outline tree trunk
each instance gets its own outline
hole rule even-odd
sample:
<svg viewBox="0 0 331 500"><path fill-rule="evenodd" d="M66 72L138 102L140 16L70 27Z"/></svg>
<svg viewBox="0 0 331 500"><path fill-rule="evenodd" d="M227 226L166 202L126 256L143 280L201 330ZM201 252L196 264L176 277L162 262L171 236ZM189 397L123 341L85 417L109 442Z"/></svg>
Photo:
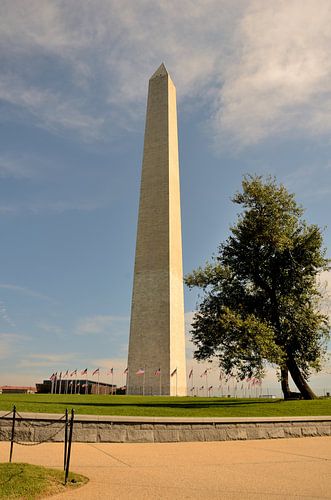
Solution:
<svg viewBox="0 0 331 500"><path fill-rule="evenodd" d="M317 399L317 397L312 390L304 378L292 354L288 354L287 366L292 378L294 382L301 394L304 399L309 400L313 399Z"/></svg>
<svg viewBox="0 0 331 500"><path fill-rule="evenodd" d="M284 398L284 399L288 399L291 397L291 393L288 380L288 371L287 367L281 367L281 387L283 392Z"/></svg>

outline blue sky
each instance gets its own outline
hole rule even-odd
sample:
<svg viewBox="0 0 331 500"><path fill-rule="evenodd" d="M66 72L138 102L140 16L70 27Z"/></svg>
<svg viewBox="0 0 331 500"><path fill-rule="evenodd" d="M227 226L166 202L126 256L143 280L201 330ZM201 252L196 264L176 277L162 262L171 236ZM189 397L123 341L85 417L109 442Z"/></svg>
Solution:
<svg viewBox="0 0 331 500"><path fill-rule="evenodd" d="M233 1L213 0L196 1L70 0L2 0L0 23L0 144L0 228L1 232L0 317L0 383L34 383L56 370L116 367L116 382L121 384L126 361L144 124L148 79L163 60L177 88L181 176L184 269L187 273L208 259L227 236L238 209L230 202L245 173L272 174L289 188L306 209L306 219L325 228L325 244L330 257L331 164L330 160L331 104L331 6L328 0ZM331 390L331 374L325 373L311 380L318 391ZM196 303L196 293L185 291L185 306L188 324ZM269 387L278 386L273 373L268 374ZM328 274L322 278L331 287Z"/></svg>

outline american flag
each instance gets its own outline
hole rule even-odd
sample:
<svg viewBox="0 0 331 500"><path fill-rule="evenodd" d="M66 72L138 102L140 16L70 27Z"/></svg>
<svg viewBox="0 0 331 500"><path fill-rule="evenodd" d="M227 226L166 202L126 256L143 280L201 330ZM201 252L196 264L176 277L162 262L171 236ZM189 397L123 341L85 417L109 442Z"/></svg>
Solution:
<svg viewBox="0 0 331 500"><path fill-rule="evenodd" d="M189 373L188 379L189 378L190 379L193 375L193 369L191 369Z"/></svg>
<svg viewBox="0 0 331 500"><path fill-rule="evenodd" d="M124 370L123 374L127 374L128 372L128 367Z"/></svg>
<svg viewBox="0 0 331 500"><path fill-rule="evenodd" d="M87 374L87 370L88 372L87 367L86 369L81 371L81 375L83 375Z"/></svg>
<svg viewBox="0 0 331 500"><path fill-rule="evenodd" d="M99 373L100 369L98 368L92 372L92 376L98 373Z"/></svg>
<svg viewBox="0 0 331 500"><path fill-rule="evenodd" d="M75 369L70 375L70 376L77 375L77 369Z"/></svg>
<svg viewBox="0 0 331 500"><path fill-rule="evenodd" d="M64 373L63 377L65 377L69 375L69 371L68 370Z"/></svg>
<svg viewBox="0 0 331 500"><path fill-rule="evenodd" d="M113 368L112 368L108 370L107 375L112 375L113 373Z"/></svg>
<svg viewBox="0 0 331 500"><path fill-rule="evenodd" d="M161 375L161 370L159 367L154 373L155 376L157 376Z"/></svg>
<svg viewBox="0 0 331 500"><path fill-rule="evenodd" d="M207 369L199 376L202 377L207 375Z"/></svg>
<svg viewBox="0 0 331 500"><path fill-rule="evenodd" d="M137 372L136 371L136 375L142 375L146 372L145 371L143 368L139 368Z"/></svg>
<svg viewBox="0 0 331 500"><path fill-rule="evenodd" d="M171 374L171 377L175 375L177 372L177 368L173 370Z"/></svg>

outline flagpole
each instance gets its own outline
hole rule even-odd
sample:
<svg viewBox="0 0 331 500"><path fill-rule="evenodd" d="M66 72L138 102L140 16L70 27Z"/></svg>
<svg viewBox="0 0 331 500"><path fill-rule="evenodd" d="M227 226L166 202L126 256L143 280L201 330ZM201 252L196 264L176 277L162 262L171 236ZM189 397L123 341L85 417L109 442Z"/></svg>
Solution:
<svg viewBox="0 0 331 500"><path fill-rule="evenodd" d="M178 374L177 365L176 367L176 398L178 394Z"/></svg>
<svg viewBox="0 0 331 500"><path fill-rule="evenodd" d="M161 390L159 390L160 394L161 397L162 393L162 373L160 368L160 382L159 380L160 384L158 385L160 385L159 389Z"/></svg>
<svg viewBox="0 0 331 500"><path fill-rule="evenodd" d="M97 393L99 396L99 379L100 371L99 369L98 374L97 389Z"/></svg>
<svg viewBox="0 0 331 500"><path fill-rule="evenodd" d="M87 382L88 374L86 370L86 374L85 387L85 396L87 393Z"/></svg>
<svg viewBox="0 0 331 500"><path fill-rule="evenodd" d="M113 396L114 385L113 380L114 382L114 370L112 367L112 384L111 393Z"/></svg>
<svg viewBox="0 0 331 500"><path fill-rule="evenodd" d="M208 398L208 372L206 368L205 375L205 382L206 386L207 396Z"/></svg>
<svg viewBox="0 0 331 500"><path fill-rule="evenodd" d="M128 393L128 366L123 373L124 376L125 374L125 380L126 392L126 396Z"/></svg>
<svg viewBox="0 0 331 500"><path fill-rule="evenodd" d="M146 364L144 368L143 379L143 397L145 394L145 380L146 368Z"/></svg>

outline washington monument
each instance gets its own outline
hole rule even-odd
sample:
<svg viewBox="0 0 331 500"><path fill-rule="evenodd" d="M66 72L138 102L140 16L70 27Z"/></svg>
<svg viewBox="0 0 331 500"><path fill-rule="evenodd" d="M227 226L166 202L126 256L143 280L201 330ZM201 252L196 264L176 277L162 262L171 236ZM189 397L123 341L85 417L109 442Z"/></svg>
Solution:
<svg viewBox="0 0 331 500"><path fill-rule="evenodd" d="M176 97L176 89L164 65L162 63L149 80L140 197L131 316L128 364L127 394L160 395L186 395L186 373L184 315L180 197Z"/></svg>

